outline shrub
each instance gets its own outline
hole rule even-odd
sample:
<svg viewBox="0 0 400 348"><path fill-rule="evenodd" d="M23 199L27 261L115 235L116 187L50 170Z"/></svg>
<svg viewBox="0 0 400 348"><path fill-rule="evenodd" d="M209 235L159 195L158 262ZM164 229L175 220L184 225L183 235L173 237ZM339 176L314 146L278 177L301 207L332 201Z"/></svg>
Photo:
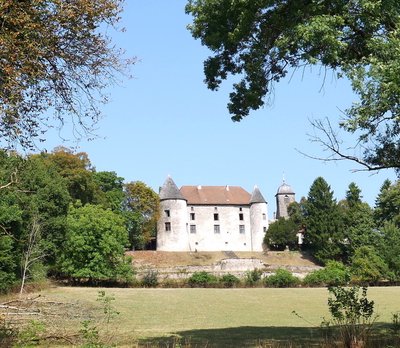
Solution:
<svg viewBox="0 0 400 348"><path fill-rule="evenodd" d="M353 278L352 280L357 283L374 283L386 277L389 272L388 267L384 260L378 255L374 248L366 246L362 246L356 250L352 258L351 271Z"/></svg>
<svg viewBox="0 0 400 348"><path fill-rule="evenodd" d="M280 288L287 287L292 287L298 285L300 282L299 278L293 276L291 272L285 269L278 269L275 274L265 278L265 285L269 287L276 287Z"/></svg>
<svg viewBox="0 0 400 348"><path fill-rule="evenodd" d="M240 279L233 275L228 273L228 274L222 276L220 280L220 281L225 288L231 288L235 286L240 283Z"/></svg>
<svg viewBox="0 0 400 348"><path fill-rule="evenodd" d="M189 285L192 287L207 287L214 286L216 285L218 281L217 277L207 272L203 271L199 272L195 272L188 280Z"/></svg>
<svg viewBox="0 0 400 348"><path fill-rule="evenodd" d="M156 287L158 284L158 272L153 270L148 270L144 275L141 281L141 285L144 287Z"/></svg>
<svg viewBox="0 0 400 348"><path fill-rule="evenodd" d="M335 297L328 298L328 303L329 311L332 317L331 321L323 321L322 325L329 328L333 325L338 328L339 339L342 347L366 347L374 319L373 315L374 311L374 301L367 300L367 288L363 287L360 295L359 291L359 287L355 286L350 288L336 287L328 287L329 293Z"/></svg>
<svg viewBox="0 0 400 348"><path fill-rule="evenodd" d="M303 283L308 286L335 286L346 285L350 280L350 273L347 267L343 263L335 261L328 261L325 268L311 272L304 278Z"/></svg>
<svg viewBox="0 0 400 348"><path fill-rule="evenodd" d="M255 268L254 270L246 272L245 277L245 281L246 285L251 286L253 286L258 283L261 280L262 272L263 274L262 270Z"/></svg>

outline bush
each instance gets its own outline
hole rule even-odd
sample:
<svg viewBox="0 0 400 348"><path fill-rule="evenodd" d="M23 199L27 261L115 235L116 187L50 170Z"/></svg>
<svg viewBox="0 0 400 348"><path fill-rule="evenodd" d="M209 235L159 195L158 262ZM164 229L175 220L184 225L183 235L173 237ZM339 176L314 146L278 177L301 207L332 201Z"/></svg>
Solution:
<svg viewBox="0 0 400 348"><path fill-rule="evenodd" d="M342 347L366 347L374 319L374 301L367 300L367 288L363 287L360 294L360 288L356 286L350 288L336 287L329 287L328 289L331 296L328 300L329 311L332 317L330 321L323 320L322 325L329 329L333 327L338 328L335 332L339 335L337 338L333 337L331 339L340 341Z"/></svg>
<svg viewBox="0 0 400 348"><path fill-rule="evenodd" d="M148 270L144 275L141 281L141 285L144 287L156 287L158 284L158 272L153 270Z"/></svg>
<svg viewBox="0 0 400 348"><path fill-rule="evenodd" d="M203 271L199 272L195 272L188 280L189 285L192 287L206 287L215 286L218 282L218 281L217 277L207 272Z"/></svg>
<svg viewBox="0 0 400 348"><path fill-rule="evenodd" d="M235 286L240 283L240 279L233 275L228 273L228 274L222 276L220 280L220 281L225 288L231 288Z"/></svg>
<svg viewBox="0 0 400 348"><path fill-rule="evenodd" d="M343 263L335 261L328 261L325 268L311 272L304 278L303 283L308 286L335 286L346 285L350 280L350 273L347 267Z"/></svg>
<svg viewBox="0 0 400 348"><path fill-rule="evenodd" d="M265 278L265 285L269 287L275 287L279 288L288 287L293 287L299 284L300 282L299 278L296 277L292 275L292 273L285 269L278 269L275 274Z"/></svg>
<svg viewBox="0 0 400 348"><path fill-rule="evenodd" d="M263 274L262 270L255 268L254 270L246 272L245 278L245 282L247 286L253 286L258 283L261 280L262 272Z"/></svg>

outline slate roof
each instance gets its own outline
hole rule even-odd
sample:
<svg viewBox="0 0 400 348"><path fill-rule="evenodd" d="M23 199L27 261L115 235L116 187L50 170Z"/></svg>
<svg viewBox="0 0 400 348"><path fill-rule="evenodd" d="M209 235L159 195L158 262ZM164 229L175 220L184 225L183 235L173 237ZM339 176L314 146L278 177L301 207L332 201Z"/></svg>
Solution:
<svg viewBox="0 0 400 348"><path fill-rule="evenodd" d="M186 200L189 205L249 205L251 196L247 191L240 187L236 186L182 186L180 190L181 193Z"/></svg>
<svg viewBox="0 0 400 348"><path fill-rule="evenodd" d="M161 188L160 189L159 196L160 200L173 199L178 199L185 200L180 191L174 182L171 177L168 177Z"/></svg>
<svg viewBox="0 0 400 348"><path fill-rule="evenodd" d="M250 199L250 204L257 203L266 203L266 201L262 195L258 187L256 186L255 186Z"/></svg>
<svg viewBox="0 0 400 348"><path fill-rule="evenodd" d="M294 194L294 192L291 186L283 182L281 186L280 185L277 191L277 195L280 194Z"/></svg>

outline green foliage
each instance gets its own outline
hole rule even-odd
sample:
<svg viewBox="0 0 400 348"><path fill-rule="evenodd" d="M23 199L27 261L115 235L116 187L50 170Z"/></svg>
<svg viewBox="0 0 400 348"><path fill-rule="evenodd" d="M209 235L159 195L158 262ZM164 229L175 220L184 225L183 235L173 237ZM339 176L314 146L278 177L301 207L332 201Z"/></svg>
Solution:
<svg viewBox="0 0 400 348"><path fill-rule="evenodd" d="M303 283L308 286L342 286L347 284L350 280L350 272L348 268L342 263L337 261L328 261L326 265L323 269L316 270L306 275L307 276L303 279Z"/></svg>
<svg viewBox="0 0 400 348"><path fill-rule="evenodd" d="M295 277L291 272L285 269L280 268L272 275L265 278L264 281L265 286L270 287L282 288L289 287L293 287L297 286L300 282L299 278Z"/></svg>
<svg viewBox="0 0 400 348"><path fill-rule="evenodd" d="M322 177L318 177L311 185L307 199L304 203L304 210L306 229L305 246L309 248L313 254L320 262L325 263L329 260L340 259L342 255L341 243L344 241L341 225L340 215L330 187Z"/></svg>
<svg viewBox="0 0 400 348"><path fill-rule="evenodd" d="M346 199L340 202L339 203L339 211L341 216L344 242L341 246L343 251L343 259L346 263L353 256L356 249L362 246L369 246L374 247L378 245L378 236L373 216L373 211L368 204L361 201L361 191L356 184L351 183L346 194Z"/></svg>
<svg viewBox="0 0 400 348"><path fill-rule="evenodd" d="M384 260L380 257L374 249L370 247L365 246L359 248L355 251L354 255L351 261L351 273L353 277L353 280L363 282L372 283L382 279L388 275L388 267Z"/></svg>
<svg viewBox="0 0 400 348"><path fill-rule="evenodd" d="M111 295L107 295L105 291L101 289L98 293L97 301L101 303L105 321L108 325L109 324L111 320L120 314L115 308L113 304L113 301L115 301L115 297Z"/></svg>
<svg viewBox="0 0 400 348"><path fill-rule="evenodd" d="M15 258L16 257L14 253L13 242L12 238L9 236L0 236L0 293L8 292L6 291L15 283L16 279L17 264Z"/></svg>
<svg viewBox="0 0 400 348"><path fill-rule="evenodd" d="M259 283L261 279L263 273L264 272L260 269L255 268L255 269L246 272L245 275L245 284L248 286L253 286Z"/></svg>
<svg viewBox="0 0 400 348"><path fill-rule="evenodd" d="M108 208L116 212L121 211L123 202L125 196L123 190L123 177L118 177L115 172L104 171L102 172L96 172L93 174L93 178L100 191L104 194L102 195L99 194L98 200L103 207Z"/></svg>
<svg viewBox="0 0 400 348"><path fill-rule="evenodd" d="M190 278L189 276L188 283L191 287L211 287L216 285L218 281L217 277L207 272L203 271L199 272L194 272Z"/></svg>
<svg viewBox="0 0 400 348"><path fill-rule="evenodd" d="M324 321L322 325L329 326L332 324L338 327L340 336L340 341L344 347L357 347L366 344L367 338L373 322L374 306L374 302L367 299L367 288L363 287L360 295L359 287L344 288L342 287L329 287L328 289L331 296L328 300L328 305L330 313L332 317L331 321Z"/></svg>
<svg viewBox="0 0 400 348"><path fill-rule="evenodd" d="M154 238L156 234L157 222L160 215L160 207L159 196L149 187L145 183L138 181L134 182L131 182L125 185L125 207L128 212L129 222L128 224L130 240L132 243L131 247L134 248L142 249Z"/></svg>
<svg viewBox="0 0 400 348"><path fill-rule="evenodd" d="M288 246L292 249L297 246L297 239L296 234L298 231L298 227L295 222L291 219L280 218L271 224L270 224L264 238L264 243L270 248L274 250L284 250Z"/></svg>
<svg viewBox="0 0 400 348"><path fill-rule="evenodd" d="M41 339L41 335L45 332L46 328L46 326L44 322L39 321L35 320L31 320L28 325L24 328L18 333L17 342L17 346L23 347L27 347L37 345L39 344Z"/></svg>
<svg viewBox="0 0 400 348"><path fill-rule="evenodd" d="M158 283L159 285L158 276L158 272L155 270L148 270L143 276L141 280L141 285L144 287L157 287Z"/></svg>
<svg viewBox="0 0 400 348"><path fill-rule="evenodd" d="M390 181L386 180L383 184L376 200L376 208L374 214L376 221L379 226L383 226L387 222L392 222L400 228L400 182L396 182L395 184L391 185Z"/></svg>
<svg viewBox="0 0 400 348"><path fill-rule="evenodd" d="M71 206L67 221L68 227L66 239L58 264L59 271L66 276L77 279L86 279L92 282L97 281L129 281L132 276L132 270L130 262L124 255L124 247L127 242L127 234L123 219L117 214L109 210L106 210L98 206L88 204L82 207L77 207Z"/></svg>
<svg viewBox="0 0 400 348"><path fill-rule="evenodd" d="M193 16L193 22L189 27L192 36L210 49L213 55L204 62L205 81L210 89L217 90L223 81L231 75L239 76L239 82L234 82L228 107L234 121L239 121L253 110L263 107L265 97L273 88L273 84L280 81L291 71L308 64L317 65L336 71L337 77L349 79L358 100L345 111L346 118L339 126L351 133L357 132L361 157L358 162L374 169L400 167L399 155L400 147L398 141L400 133L398 126L400 90L400 67L398 51L400 40L398 33L400 9L396 1L327 1L311 0L306 2L280 1L252 1L188 0L185 11ZM333 132L332 151L336 150L340 143ZM355 158L350 155L346 158Z"/></svg>
<svg viewBox="0 0 400 348"><path fill-rule="evenodd" d="M400 228L392 223L387 221L380 230L381 233L380 244L378 248L379 254L383 259L388 266L389 270L394 273L396 279L400 279Z"/></svg>
<svg viewBox="0 0 400 348"><path fill-rule="evenodd" d="M224 274L219 280L222 285L226 288L231 288L236 286L240 283L240 279L233 275L229 273L228 274Z"/></svg>
<svg viewBox="0 0 400 348"><path fill-rule="evenodd" d="M100 341L98 328L89 320L85 320L80 324L82 325L80 331L79 331L83 339L83 343L81 347L84 348L103 348L104 346Z"/></svg>

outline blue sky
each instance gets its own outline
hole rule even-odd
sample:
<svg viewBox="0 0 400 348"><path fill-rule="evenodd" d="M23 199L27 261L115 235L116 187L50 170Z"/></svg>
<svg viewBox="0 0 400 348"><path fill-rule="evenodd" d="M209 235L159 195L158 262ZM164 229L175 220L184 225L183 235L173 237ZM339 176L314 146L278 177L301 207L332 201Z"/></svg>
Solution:
<svg viewBox="0 0 400 348"><path fill-rule="evenodd" d="M225 83L218 92L209 91L203 82L203 60L211 53L192 37L185 27L192 19L184 13L185 0L164 1L160 0L128 0L121 21L127 32L114 35L115 43L126 50L128 56L137 56L138 62L131 68L134 78L110 89L111 101L103 110L105 116L98 128L99 139L92 141L79 141L78 150L87 152L96 169L115 171L127 181L141 180L157 191L169 174L178 185L224 185L241 186L250 192L257 184L269 204L269 214L271 218L275 209L275 194L284 174L286 180L295 190L297 199L307 195L310 186L316 177L321 176L330 184L338 200L343 198L350 182L355 181L361 189L365 200L372 205L381 185L386 178L395 179L394 171L383 171L379 173L351 172L357 165L347 162L323 162L307 158L298 151L321 157L326 156L318 144L310 142L307 134L313 132L308 120L328 117L334 125L340 117L340 111L349 106L354 98L347 81L337 81L329 71L324 81L324 71L317 67L309 68L295 73L275 86L271 105L255 112L239 123L231 122L226 106L231 86L229 82ZM49 149L62 143L57 134L49 132L49 139L45 145Z"/></svg>

